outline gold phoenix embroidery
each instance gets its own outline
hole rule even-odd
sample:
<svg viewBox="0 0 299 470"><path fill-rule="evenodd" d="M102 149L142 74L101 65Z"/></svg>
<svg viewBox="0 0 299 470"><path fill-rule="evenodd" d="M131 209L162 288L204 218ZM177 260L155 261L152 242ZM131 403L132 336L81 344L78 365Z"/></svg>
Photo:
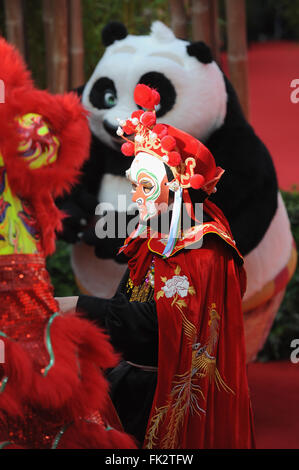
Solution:
<svg viewBox="0 0 299 470"><path fill-rule="evenodd" d="M156 413L152 418L149 429L146 436L146 447L152 449L155 445L158 437L157 435L160 425L168 413L169 415L169 422L167 432L161 443L161 448L179 448L179 432L183 424L188 410L192 415L196 414L200 417L207 412L199 405L199 398L205 401L205 397L201 389L200 383L202 379L208 378L210 384L214 378L217 389L229 393L235 394L233 390L228 386L222 378L216 365L215 349L217 345L219 334L219 326L220 316L216 309L216 304L212 303L209 309L209 336L207 342L203 345L198 341L197 336L196 327L189 321L179 307L182 317L182 325L184 334L187 338L187 344L192 350L192 356L190 369L183 374L179 374L175 376L171 392L166 404L158 409L156 409Z"/></svg>

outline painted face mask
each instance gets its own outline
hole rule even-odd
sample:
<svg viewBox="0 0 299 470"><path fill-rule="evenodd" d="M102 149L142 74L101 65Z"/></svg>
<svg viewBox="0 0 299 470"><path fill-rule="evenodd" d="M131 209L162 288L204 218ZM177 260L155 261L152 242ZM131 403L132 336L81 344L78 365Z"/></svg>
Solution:
<svg viewBox="0 0 299 470"><path fill-rule="evenodd" d="M168 180L164 165L160 160L153 156L144 152L140 152L136 156L130 168L127 173L127 175L132 185L132 201L137 204L139 212L140 222L146 222L160 213L165 212L168 206L169 194Z"/></svg>

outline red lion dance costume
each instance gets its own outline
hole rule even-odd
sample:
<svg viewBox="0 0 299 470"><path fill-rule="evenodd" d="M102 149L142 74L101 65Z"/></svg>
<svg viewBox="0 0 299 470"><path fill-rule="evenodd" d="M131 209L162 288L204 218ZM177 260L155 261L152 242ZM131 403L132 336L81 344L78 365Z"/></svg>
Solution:
<svg viewBox="0 0 299 470"><path fill-rule="evenodd" d="M87 321L73 314L61 316L45 266L45 257L55 250L55 230L60 230L62 215L54 204L53 199L69 189L79 173L79 168L88 154L89 142L89 132L86 117L76 95L52 96L48 92L35 90L29 74L17 52L1 38L0 43L0 77L5 86L5 103L0 105L0 311L0 338L5 350L5 361L0 364L0 448L135 448L132 439L121 431L110 427L117 427L110 415L108 427L106 408L112 414L108 397L107 384L100 370L112 367L117 363L117 358L103 333Z"/></svg>

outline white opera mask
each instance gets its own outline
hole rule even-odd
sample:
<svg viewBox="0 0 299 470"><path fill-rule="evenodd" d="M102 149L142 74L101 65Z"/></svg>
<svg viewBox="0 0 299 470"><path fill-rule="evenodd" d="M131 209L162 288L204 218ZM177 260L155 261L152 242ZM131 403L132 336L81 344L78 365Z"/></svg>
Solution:
<svg viewBox="0 0 299 470"><path fill-rule="evenodd" d="M150 154L143 152L139 152L134 159L130 168L127 172L127 176L132 185L132 201L137 204L139 212L140 221L144 222L167 210L169 198L169 191L168 180L164 164L156 157Z"/></svg>

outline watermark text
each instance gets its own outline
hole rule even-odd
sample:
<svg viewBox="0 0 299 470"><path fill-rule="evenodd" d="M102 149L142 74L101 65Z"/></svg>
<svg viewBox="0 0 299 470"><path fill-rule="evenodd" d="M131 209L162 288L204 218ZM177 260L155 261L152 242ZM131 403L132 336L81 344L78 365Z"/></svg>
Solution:
<svg viewBox="0 0 299 470"><path fill-rule="evenodd" d="M0 79L0 104L6 103L5 102L5 86L4 81Z"/></svg>
<svg viewBox="0 0 299 470"><path fill-rule="evenodd" d="M291 342L290 346L291 348L295 348L292 352L290 358L291 362L294 364L295 364L299 363L299 339L293 339Z"/></svg>
<svg viewBox="0 0 299 470"><path fill-rule="evenodd" d="M177 219L177 231L175 236L185 233L186 237L186 247L195 248L199 248L202 244L190 245L187 234L189 232L191 237L192 233L191 227L196 225L197 234L196 239L200 241L201 239L199 232L202 227L203 217L203 203L197 203L193 205L187 203L183 203L180 209L180 217L175 212L173 203L171 204L161 203L163 204L156 204L155 211L155 215L142 222L142 225L146 225L149 230L138 231L138 236L155 238L159 237L163 234L168 235L172 229L172 221ZM134 232L140 221L140 216L136 203L126 204L126 195L118 195L118 204L116 209L112 203L101 203L96 207L95 214L98 218L95 227L95 233L98 239L108 238L112 239L119 238L125 238Z"/></svg>
<svg viewBox="0 0 299 470"><path fill-rule="evenodd" d="M4 364L5 362L5 344L3 340L0 340L0 364Z"/></svg>
<svg viewBox="0 0 299 470"><path fill-rule="evenodd" d="M290 98L292 103L295 104L299 103L299 79L293 79L291 82L290 87L295 89L291 92Z"/></svg>

